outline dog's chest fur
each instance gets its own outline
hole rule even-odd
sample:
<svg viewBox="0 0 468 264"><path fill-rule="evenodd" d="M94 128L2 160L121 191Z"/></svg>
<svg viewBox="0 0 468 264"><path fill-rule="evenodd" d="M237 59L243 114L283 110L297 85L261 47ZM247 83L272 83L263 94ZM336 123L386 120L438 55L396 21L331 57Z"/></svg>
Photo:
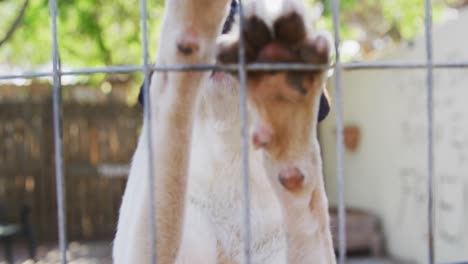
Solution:
<svg viewBox="0 0 468 264"><path fill-rule="evenodd" d="M243 213L243 201L244 197L242 169L243 169L238 105L237 84L228 78L226 81L213 82L209 79L206 83L195 122L190 163L188 191L187 195L188 205L202 211L207 217L212 225L221 250L232 259L242 258L241 241L244 230ZM268 254L284 249L284 237L280 207L275 194L268 180L262 163L263 155L260 151L255 151L251 148L249 152L249 171L251 218L252 238L252 247L255 254L254 259L258 259L261 264L261 259L267 257L261 254ZM186 219L190 222L191 215L187 215Z"/></svg>
<svg viewBox="0 0 468 264"><path fill-rule="evenodd" d="M152 103L150 107L153 124L145 122L132 165L121 208L116 237L114 241L113 258L116 263L147 263L157 254L158 263L205 263L231 264L244 263L244 217L243 160L238 89L239 85L233 78L217 73L212 74L196 72L164 73L153 74L150 92ZM320 149L313 130L309 126L315 127L317 120L313 116L318 108L322 77L306 82L314 92L298 101L283 100L298 97L294 90L302 85L288 83L289 72L273 76L262 75L262 82L248 89L252 124L248 124L253 145L262 150L248 150L250 194L251 262L275 264L292 263L334 263L333 249L328 224L327 203L321 175ZM237 49L226 47L230 39L221 37L216 41L224 15L216 12L227 6L229 1L194 0L190 1L169 1L161 30L162 40L158 48L158 64L197 63L208 64L213 62L212 51L219 48L222 53L217 58L230 58ZM322 58L323 37L312 38L311 32L305 40L306 29L300 3L293 0L284 0L284 15L275 21L275 32L284 33L281 27L299 24L303 32L299 32L301 42L292 42ZM270 47L289 54L292 50L276 45L276 41L286 41L289 35L275 34L282 37L264 45L264 50ZM253 4L258 2L253 0L246 10L254 11L265 27L270 18ZM266 146L269 142L278 147L276 152ZM152 131L152 146L148 140L149 125ZM151 204L154 204L155 217L151 217ZM293 141L280 141L276 138L293 138ZM287 183L298 178L296 187ZM149 164L153 164L154 170L150 176ZM155 195L150 198L149 191L155 189ZM296 10L291 16L287 15L290 9ZM155 225L150 224L150 218L155 218ZM282 60L272 55L269 59Z"/></svg>
<svg viewBox="0 0 468 264"><path fill-rule="evenodd" d="M243 214L243 201L244 197L242 167L242 158L238 96L237 95L238 84L227 76L226 79L219 81L207 80L204 84L199 106L196 113L193 133L188 180L186 211L184 223L184 231L190 236L195 236L197 242L203 244L205 234L200 234L198 230L191 230L193 226L201 215L204 220L209 222L209 230L216 240L217 245L218 263L242 263L243 256L242 243L244 229ZM262 162L263 156L262 152L249 149L249 161L250 205L252 238L251 243L253 263L268 263L271 258L286 258L285 250L286 246L280 206L273 189L270 185ZM121 215L134 216L134 206L149 206L147 181L149 174L147 163L148 159L148 147L147 126L143 128L131 168L130 177L128 181L121 210ZM128 236L134 235L144 238L146 230L139 233L131 228L135 218L121 218L119 226L128 226L128 228L119 228L121 232L126 232ZM122 243L125 239L114 242ZM149 212L144 208L142 212ZM155 164L156 171L159 165Z"/></svg>

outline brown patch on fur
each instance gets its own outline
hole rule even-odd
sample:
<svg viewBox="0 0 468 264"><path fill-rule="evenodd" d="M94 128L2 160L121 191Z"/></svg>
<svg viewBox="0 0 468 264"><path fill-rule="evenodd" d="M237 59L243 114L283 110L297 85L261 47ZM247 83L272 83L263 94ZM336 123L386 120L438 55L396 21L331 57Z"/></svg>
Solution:
<svg viewBox="0 0 468 264"><path fill-rule="evenodd" d="M314 103L318 102L322 92L323 71L319 70L308 72L279 71L261 72L248 72L248 93L250 101L257 114L258 121L272 128L272 138L266 142L253 139L257 146L264 148L276 160L293 160L301 157L305 152L309 144L312 128L311 126L316 124L317 108ZM265 22L255 16L245 19L245 27L242 33L245 42L247 62L274 63L302 62L328 64L328 40L321 35L314 38L307 38L306 27L302 17L297 13L293 12L276 20L273 26L273 32L271 32ZM238 61L238 42L222 45L217 53L218 61L222 63L232 63Z"/></svg>
<svg viewBox="0 0 468 264"><path fill-rule="evenodd" d="M176 45L178 46L177 47L178 51L182 53L182 54L187 56L192 54L194 52L198 50L198 47L199 46L188 43L180 43Z"/></svg>
<svg viewBox="0 0 468 264"><path fill-rule="evenodd" d="M278 177L280 182L286 190L293 192L298 191L302 188L304 181L304 175L296 168L292 168L294 169L287 169L284 171L280 172L280 173Z"/></svg>
<svg viewBox="0 0 468 264"><path fill-rule="evenodd" d="M177 43L177 50L183 55L188 56L199 51L200 47L199 46L197 34L195 34L195 30L190 28L189 28L185 30L185 32L182 37Z"/></svg>
<svg viewBox="0 0 468 264"><path fill-rule="evenodd" d="M320 205L319 207L317 203L318 203L320 198L318 193L317 190L314 190L311 195L310 201L309 203L309 207L312 212L314 212L318 209L320 209Z"/></svg>
<svg viewBox="0 0 468 264"><path fill-rule="evenodd" d="M249 79L249 98L260 119L272 129L273 133L270 142L265 146L265 150L269 152L275 160L292 160L304 154L309 144L312 122L316 113L314 104L317 98L321 93L321 75L305 75L292 84L289 77L291 73L280 73L272 75L263 75L262 78Z"/></svg>
<svg viewBox="0 0 468 264"><path fill-rule="evenodd" d="M318 188L312 192L309 204L309 208L316 219L318 219L319 226L319 230L322 232L329 232L330 225L329 222L328 203L324 189Z"/></svg>

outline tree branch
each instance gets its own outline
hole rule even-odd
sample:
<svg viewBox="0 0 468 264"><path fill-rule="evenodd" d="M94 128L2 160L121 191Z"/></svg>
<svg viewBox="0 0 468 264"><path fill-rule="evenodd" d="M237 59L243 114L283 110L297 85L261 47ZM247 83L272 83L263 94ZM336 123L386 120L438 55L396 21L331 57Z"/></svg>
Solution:
<svg viewBox="0 0 468 264"><path fill-rule="evenodd" d="M5 43L12 37L14 33L17 29L21 23L22 20L24 16L25 11L29 3L29 0L25 0L25 1L12 25L10 27L3 39L0 40L0 46L1 46Z"/></svg>

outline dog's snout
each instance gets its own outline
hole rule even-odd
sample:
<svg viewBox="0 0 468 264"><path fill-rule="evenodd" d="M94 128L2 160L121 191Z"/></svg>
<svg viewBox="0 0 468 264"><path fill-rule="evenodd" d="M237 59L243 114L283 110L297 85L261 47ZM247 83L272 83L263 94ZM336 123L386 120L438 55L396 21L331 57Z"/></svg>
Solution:
<svg viewBox="0 0 468 264"><path fill-rule="evenodd" d="M283 186L285 188L289 191L296 191L300 189L303 185L305 176L304 175L298 168L294 167L290 167L285 169L284 169L280 172L278 177L280 182Z"/></svg>

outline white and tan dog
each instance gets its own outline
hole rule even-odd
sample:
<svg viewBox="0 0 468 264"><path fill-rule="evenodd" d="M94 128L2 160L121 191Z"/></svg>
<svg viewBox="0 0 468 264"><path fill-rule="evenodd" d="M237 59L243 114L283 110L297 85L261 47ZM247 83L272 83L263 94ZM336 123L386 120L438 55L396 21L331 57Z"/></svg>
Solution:
<svg viewBox="0 0 468 264"><path fill-rule="evenodd" d="M149 180L148 161L155 165L154 181L157 237L156 250L158 264L234 264L243 262L243 201L239 98L239 85L236 77L223 73L191 72L157 72L153 74L150 89L154 160L148 160L148 123L144 123L123 199L113 250L114 264L150 264L151 247L148 184ZM248 80L249 114L252 142L249 152L250 171L251 241L252 263L281 264L336 263L329 226L328 205L323 183L320 150L316 133L318 111L325 80L325 71L305 72L249 72ZM307 22L304 3L299 0L260 0L244 1L245 31L233 29L231 33L220 37L223 24L229 12L230 0L167 0L156 64L160 65L187 64L235 63L238 59L237 52L239 34L243 34L246 44L246 62L296 62L326 64L329 58L330 43L328 38L314 32Z"/></svg>

